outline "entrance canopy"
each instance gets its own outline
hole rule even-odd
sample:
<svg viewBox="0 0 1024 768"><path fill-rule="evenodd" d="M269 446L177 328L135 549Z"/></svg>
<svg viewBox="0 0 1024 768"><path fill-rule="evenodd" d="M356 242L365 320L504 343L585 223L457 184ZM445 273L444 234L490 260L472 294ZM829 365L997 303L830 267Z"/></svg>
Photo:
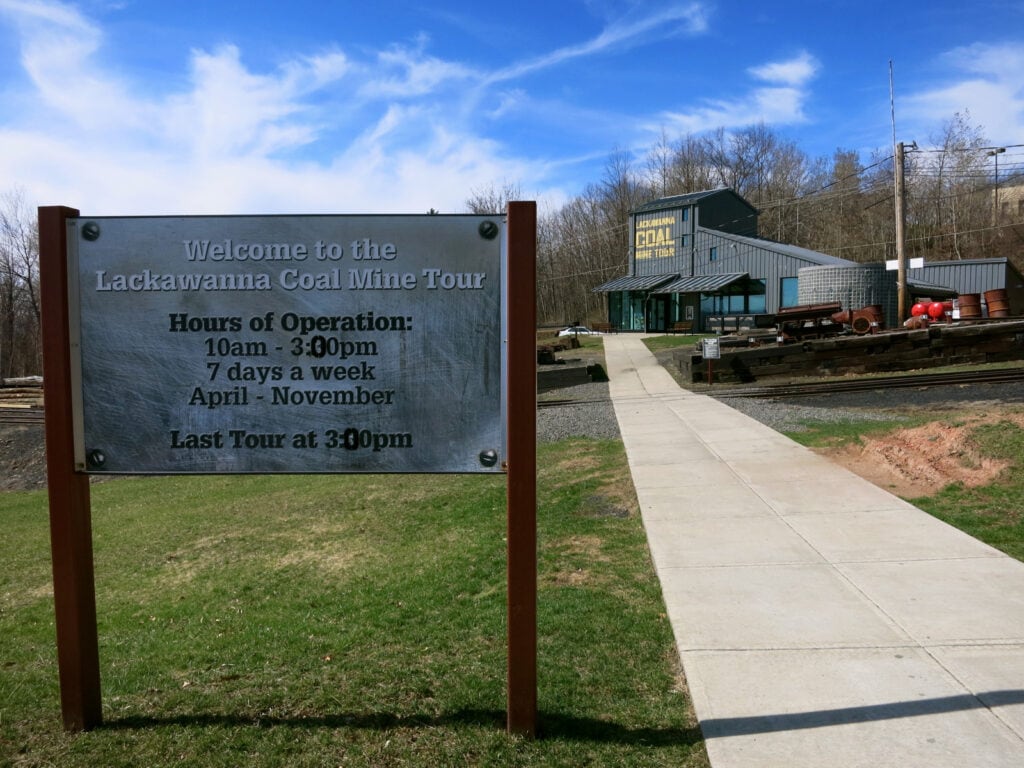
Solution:
<svg viewBox="0 0 1024 768"><path fill-rule="evenodd" d="M593 292L648 291L662 293L713 293L749 276L747 272L689 276L681 276L677 273L673 274L634 276L625 276L611 280L594 288Z"/></svg>
<svg viewBox="0 0 1024 768"><path fill-rule="evenodd" d="M651 290L656 288L660 289L664 285L679 278L679 273L670 274L620 277L595 287L592 292L642 291Z"/></svg>
<svg viewBox="0 0 1024 768"><path fill-rule="evenodd" d="M748 273L730 273L726 274L720 274L700 275L680 278L666 285L658 287L661 292L670 293L713 293L733 283L748 277Z"/></svg>

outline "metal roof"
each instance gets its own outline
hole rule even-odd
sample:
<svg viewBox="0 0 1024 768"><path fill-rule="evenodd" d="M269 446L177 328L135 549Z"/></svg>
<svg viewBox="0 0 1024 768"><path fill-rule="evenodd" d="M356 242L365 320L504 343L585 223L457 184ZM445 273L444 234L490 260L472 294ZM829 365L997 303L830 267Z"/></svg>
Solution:
<svg viewBox="0 0 1024 768"><path fill-rule="evenodd" d="M702 227L697 227L698 231L708 232L718 237L753 247L793 257L821 266L857 266L856 262L798 246L778 242L758 237L745 236L716 230L709 230Z"/></svg>
<svg viewBox="0 0 1024 768"><path fill-rule="evenodd" d="M707 293L717 291L734 282L747 277L749 273L741 273L711 274L681 278L659 289L666 293Z"/></svg>
<svg viewBox="0 0 1024 768"><path fill-rule="evenodd" d="M754 211L758 210L741 196L730 188L723 187L717 189L700 191L652 200L634 209L632 213L640 213L668 208L685 206L694 204L706 198L724 195L732 196Z"/></svg>
<svg viewBox="0 0 1024 768"><path fill-rule="evenodd" d="M606 292L640 290L652 290L678 278L678 273L670 274L635 276L625 276L611 280L594 288L592 292Z"/></svg>
<svg viewBox="0 0 1024 768"><path fill-rule="evenodd" d="M911 291L919 296L927 294L934 298L943 298L954 297L958 295L958 291L951 288L908 278L907 284Z"/></svg>

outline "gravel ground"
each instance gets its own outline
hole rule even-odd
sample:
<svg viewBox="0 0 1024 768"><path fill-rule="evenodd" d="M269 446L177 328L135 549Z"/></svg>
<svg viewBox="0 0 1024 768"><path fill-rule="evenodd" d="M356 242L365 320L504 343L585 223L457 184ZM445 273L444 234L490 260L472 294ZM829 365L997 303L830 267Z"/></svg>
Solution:
<svg viewBox="0 0 1024 768"><path fill-rule="evenodd" d="M550 391L559 398L581 401L571 405L555 405L538 408L537 421L538 442L553 442L572 437L585 437L597 439L617 439L621 436L609 393L609 385L605 382L589 382Z"/></svg>
<svg viewBox="0 0 1024 768"><path fill-rule="evenodd" d="M788 399L748 398L727 398L722 401L778 431L795 432L805 431L804 421L835 422L854 420L899 420L909 411L929 410L937 412L960 409L968 406L974 409L1024 404L1024 383L999 383L917 388L879 389L867 392L837 393L826 396L806 396Z"/></svg>
<svg viewBox="0 0 1024 768"><path fill-rule="evenodd" d="M552 442L571 437L586 437L598 439L618 439L620 435L607 384L593 382L563 387L549 392L549 397L583 402L542 407L537 411L538 442ZM796 432L805 430L804 421L835 422L854 420L873 420L888 421L901 419L898 414L881 410L875 397L870 409L853 405L838 408L836 403L809 402L805 397L796 402L759 398L723 398L724 403L780 432Z"/></svg>
<svg viewBox="0 0 1024 768"><path fill-rule="evenodd" d="M806 421L824 422L850 420L899 420L907 410L924 409L938 411L968 407L977 408L1024 405L1024 383L887 390L785 399L747 398L724 398L723 402L778 431L793 432L804 430ZM574 377L571 363L562 369L565 381L542 392L541 400L573 400L572 404L539 407L537 418L538 442L552 442L576 436L598 439L618 439L620 435L607 383L588 381L581 371ZM42 426L0 425L0 490L45 488ZM582 360L574 364L585 367L588 361Z"/></svg>
<svg viewBox="0 0 1024 768"><path fill-rule="evenodd" d="M1003 383L921 388L909 388L791 398L722 398L722 402L780 432L806 431L805 422L838 422L855 420L900 421L908 411L927 409L937 411L958 409L968 406L975 408L1024 405L1024 383ZM546 393L547 398L569 399L586 402L570 405L541 407L538 412L537 426L539 442L551 442L575 436L617 440L620 434L606 383L589 382L557 388Z"/></svg>
<svg viewBox="0 0 1024 768"><path fill-rule="evenodd" d="M807 431L806 422L830 422L834 423L848 421L894 421L902 418L899 414L883 411L874 406L868 408L838 407L834 404L812 404L805 401L788 401L777 399L729 397L721 399L724 403L779 432L796 432Z"/></svg>

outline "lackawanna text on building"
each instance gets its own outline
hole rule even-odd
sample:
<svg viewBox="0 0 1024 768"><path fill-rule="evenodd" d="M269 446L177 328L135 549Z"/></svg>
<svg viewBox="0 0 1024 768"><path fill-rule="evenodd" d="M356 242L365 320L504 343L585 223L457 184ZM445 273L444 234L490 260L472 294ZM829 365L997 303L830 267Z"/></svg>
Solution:
<svg viewBox="0 0 1024 768"><path fill-rule="evenodd" d="M607 294L609 324L617 330L663 332L691 324L694 331L720 331L743 327L771 327L780 308L840 301L845 309L855 310L870 305L882 305L887 327L897 327L898 275L883 264L863 264L758 237L758 211L733 190L724 188L664 198L645 203L630 214L630 244L628 274L598 286L593 290ZM908 291L913 301L922 296L937 299L1003 289L1012 307L1024 305L1024 277L1004 258L936 262L908 271Z"/></svg>

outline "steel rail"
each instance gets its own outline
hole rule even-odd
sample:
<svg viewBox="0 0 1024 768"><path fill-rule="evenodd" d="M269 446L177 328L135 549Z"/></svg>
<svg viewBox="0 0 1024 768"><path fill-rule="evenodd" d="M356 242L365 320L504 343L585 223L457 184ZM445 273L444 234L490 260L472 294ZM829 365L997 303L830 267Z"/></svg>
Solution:
<svg viewBox="0 0 1024 768"><path fill-rule="evenodd" d="M913 388L1020 382L1024 381L1024 368L1010 368L988 371L975 371L862 378L851 380L780 384L755 387L737 387L727 390L707 391L717 398L753 397L760 398L806 396L824 394L871 391L882 389Z"/></svg>

